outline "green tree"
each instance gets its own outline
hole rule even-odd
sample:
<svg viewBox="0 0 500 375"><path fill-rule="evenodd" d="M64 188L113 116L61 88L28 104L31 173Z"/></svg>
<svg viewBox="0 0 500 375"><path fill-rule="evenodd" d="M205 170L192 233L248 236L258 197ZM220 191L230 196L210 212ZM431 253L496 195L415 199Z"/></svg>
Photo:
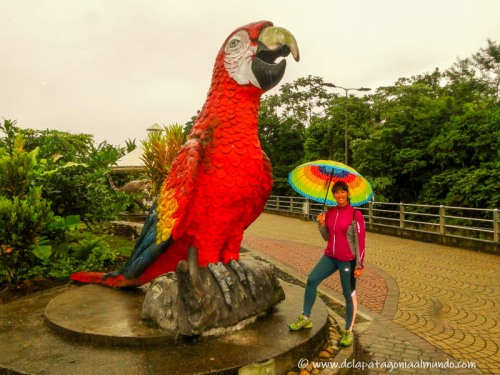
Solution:
<svg viewBox="0 0 500 375"><path fill-rule="evenodd" d="M442 103L437 92L430 86L424 83L427 77L416 76L409 79L400 79L395 86L379 88L375 95L371 96L373 103L373 117L376 122L370 129L369 136L365 139L358 139L352 142L353 156L353 166L373 184L375 191L384 191L377 197L399 202L415 202L423 184L433 174L428 162L427 147L429 140L433 138L441 120L440 111L442 107Z"/></svg>
<svg viewBox="0 0 500 375"><path fill-rule="evenodd" d="M438 167L435 174L424 184L420 198L423 203L490 208L500 207L500 107L496 106L485 109L477 110L470 106L467 112L462 115L453 117L441 129L441 133L431 141L428 148L428 154L432 163Z"/></svg>
<svg viewBox="0 0 500 375"><path fill-rule="evenodd" d="M483 99L490 100L495 103L499 102L500 82L500 44L488 38L486 48L481 48L477 53L473 54L470 58L460 59L450 68L444 73L449 81L448 87L453 90L456 98L461 98L466 102L474 102Z"/></svg>
<svg viewBox="0 0 500 375"><path fill-rule="evenodd" d="M321 116L324 109L335 94L328 93L323 85L323 79L320 77L314 77L309 75L308 77L300 78L291 83L287 83L281 86L280 91L279 99L278 103L287 118L293 118L305 127L310 125L314 117Z"/></svg>
<svg viewBox="0 0 500 375"><path fill-rule="evenodd" d="M29 152L36 149L40 162L37 168L41 171L30 182L31 186L43 186L42 194L45 199L50 202L52 210L56 215L79 215L89 226L93 222L98 224L117 218L117 213L126 208L131 201L130 197L112 191L105 175L116 162L126 152L125 148L111 145L106 142L95 143L92 135L84 134L73 134L52 130L44 130L22 129L18 128L15 121L5 120L3 125L0 124L0 129L6 135L0 139L0 144L7 148L12 147L15 137L22 136L25 141L24 149Z"/></svg>
<svg viewBox="0 0 500 375"><path fill-rule="evenodd" d="M196 120L200 112L200 110L197 110L197 114L196 115L191 117L191 119L187 122L186 123L184 127L183 133L186 138L187 139Z"/></svg>

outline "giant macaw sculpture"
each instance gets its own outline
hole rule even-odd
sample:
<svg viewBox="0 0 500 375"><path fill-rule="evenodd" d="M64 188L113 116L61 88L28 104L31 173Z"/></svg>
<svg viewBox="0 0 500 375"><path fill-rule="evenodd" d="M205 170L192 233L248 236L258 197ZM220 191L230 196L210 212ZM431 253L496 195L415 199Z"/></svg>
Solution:
<svg viewBox="0 0 500 375"><path fill-rule="evenodd" d="M107 285L113 287L139 286L146 283L158 276L174 270L181 260L186 260L189 246L198 248L198 264L209 268L220 283L224 284L224 269L221 264L229 264L241 280L245 281L245 270L238 263L240 245L244 231L261 213L270 194L273 181L271 163L261 148L258 136L257 119L261 95L279 83L285 71L286 60L275 63L276 58L292 55L298 62L299 54L295 38L285 29L274 27L271 22L261 21L238 28L226 39L217 56L210 88L204 105L197 118L187 141L174 161L169 175L164 184L161 193L152 208L130 259L121 270L108 274L83 272L72 275L73 280Z"/></svg>

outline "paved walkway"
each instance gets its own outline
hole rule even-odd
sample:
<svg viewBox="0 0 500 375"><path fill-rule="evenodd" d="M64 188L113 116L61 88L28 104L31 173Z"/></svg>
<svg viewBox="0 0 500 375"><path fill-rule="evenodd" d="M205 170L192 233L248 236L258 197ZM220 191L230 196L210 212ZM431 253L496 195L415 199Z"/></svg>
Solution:
<svg viewBox="0 0 500 375"><path fill-rule="evenodd" d="M371 233L367 233L365 265L367 269L358 284L359 310L374 318L374 322L358 339L373 361L425 361L442 362L449 358L455 361L476 362L478 370L399 369L396 373L473 373L500 374L500 352L498 347L500 340L500 287L500 257L494 255L403 239ZM308 274L322 254L325 244L318 232L315 223L271 214L263 214L245 232L243 246L256 250L295 271L304 278ZM343 299L337 275L323 282L339 300Z"/></svg>

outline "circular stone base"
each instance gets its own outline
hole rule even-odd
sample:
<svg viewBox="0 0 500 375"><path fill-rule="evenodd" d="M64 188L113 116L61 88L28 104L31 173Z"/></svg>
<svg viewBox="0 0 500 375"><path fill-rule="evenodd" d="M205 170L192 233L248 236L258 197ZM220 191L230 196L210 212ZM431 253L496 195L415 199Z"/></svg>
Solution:
<svg viewBox="0 0 500 375"><path fill-rule="evenodd" d="M276 312L238 332L204 341L193 339L169 345L169 334L140 325L141 293L117 291L100 286L64 287L37 293L0 307L0 374L4 370L32 374L46 373L57 374L77 373L94 375L97 370L102 375L119 373L130 374L237 374L240 367L274 358L277 375L297 366L299 358L309 358L321 348L328 336L327 309L323 302L317 298L312 314L314 325L312 329L295 332L289 331L287 324L296 320L302 308L304 289L281 281L287 299L278 306ZM91 343L88 337L107 336L112 344L119 337L118 342L138 340L164 341L164 345L144 346L114 346ZM44 320L64 334L87 342L65 339L44 324ZM88 291L101 297L97 300L87 300L87 292L83 293L86 302L79 300L82 291ZM111 332L121 332L121 336L111 338ZM45 308L48 314L47 319L42 318ZM113 294L117 294L118 302L111 299ZM76 304L76 309L65 309ZM79 319L84 321L74 325Z"/></svg>
<svg viewBox="0 0 500 375"><path fill-rule="evenodd" d="M146 291L143 289L117 290L102 286L93 284L70 290L56 297L50 301L45 311L45 315L48 325L61 335L80 341L111 345L150 345L174 343L179 337L164 331L147 326L141 323L141 313Z"/></svg>

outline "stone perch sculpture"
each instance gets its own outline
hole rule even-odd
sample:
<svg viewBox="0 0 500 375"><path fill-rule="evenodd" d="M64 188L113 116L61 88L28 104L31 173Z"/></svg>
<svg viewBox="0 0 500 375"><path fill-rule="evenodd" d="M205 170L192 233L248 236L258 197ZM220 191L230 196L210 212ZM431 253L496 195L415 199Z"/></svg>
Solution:
<svg viewBox="0 0 500 375"><path fill-rule="evenodd" d="M188 336L198 335L203 333L216 335L227 332L221 328L234 326L246 319L265 313L285 298L284 292L275 274L273 265L252 259L241 260L240 264L246 269L249 278L242 282L229 266L220 266L224 270L232 303L228 306L211 273L207 268L198 266L197 251L193 245L188 250L188 260L179 262L176 272L170 272L153 280L145 298L142 313L143 320L172 333L178 333Z"/></svg>

